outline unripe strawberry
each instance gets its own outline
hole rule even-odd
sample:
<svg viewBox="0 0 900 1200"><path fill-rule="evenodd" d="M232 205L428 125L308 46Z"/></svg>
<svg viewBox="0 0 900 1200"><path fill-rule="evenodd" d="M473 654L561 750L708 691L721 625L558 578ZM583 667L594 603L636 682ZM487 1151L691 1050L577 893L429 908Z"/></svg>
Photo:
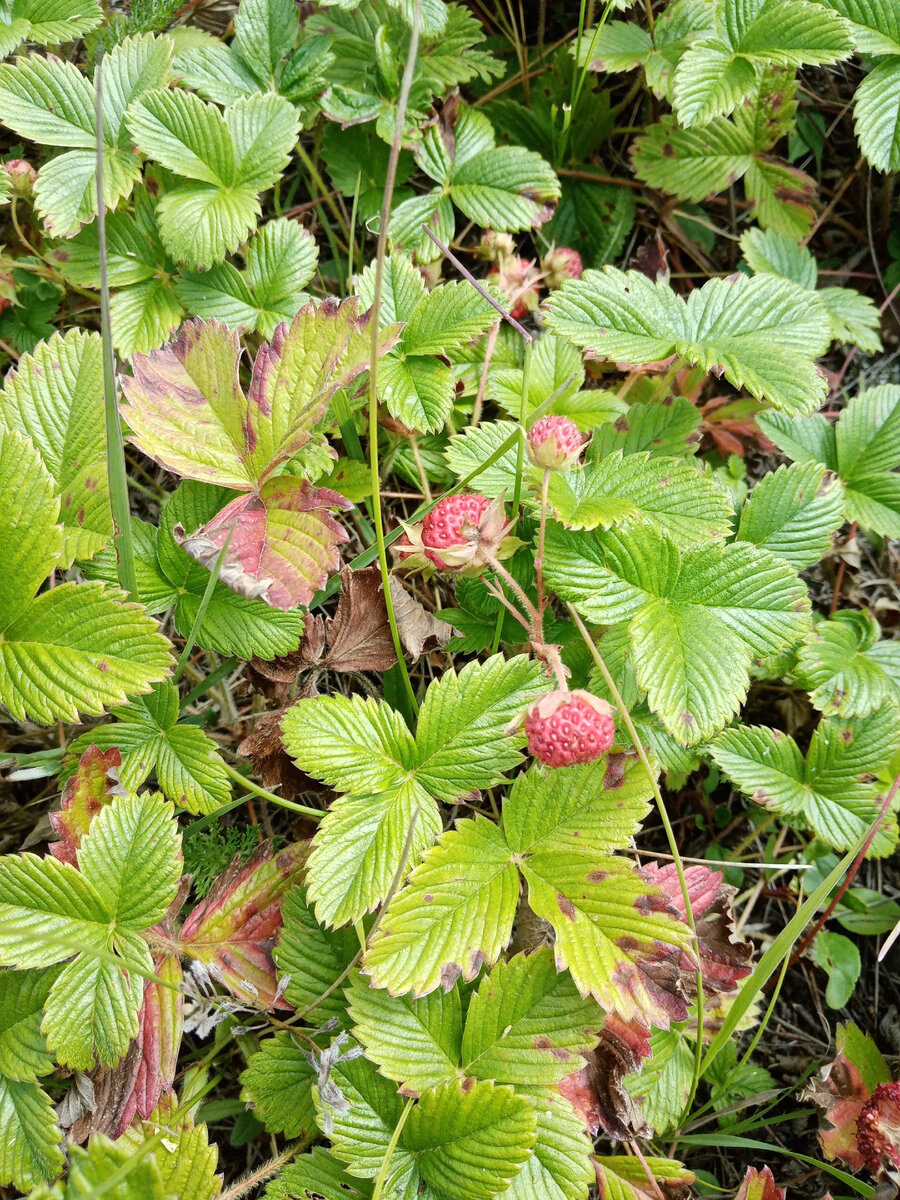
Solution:
<svg viewBox="0 0 900 1200"><path fill-rule="evenodd" d="M541 261L541 268L546 286L551 290L562 286L566 279L579 279L583 272L583 264L579 252L569 247L558 247L548 253Z"/></svg>
<svg viewBox="0 0 900 1200"><path fill-rule="evenodd" d="M549 767L561 767L590 762L602 756L612 745L614 737L613 709L608 703L582 690L569 691L557 690L541 697L527 710L524 726L530 754Z"/></svg>
<svg viewBox="0 0 900 1200"><path fill-rule="evenodd" d="M540 276L532 261L514 256L502 256L497 264L488 272L488 277L496 280L500 288L509 299L511 317L517 319L537 309L540 299Z"/></svg>
<svg viewBox="0 0 900 1200"><path fill-rule="evenodd" d="M10 180L13 192L17 197L30 198L33 193L33 188L37 178L37 173L30 163L22 159L9 159L3 165Z"/></svg>
<svg viewBox="0 0 900 1200"><path fill-rule="evenodd" d="M581 432L575 422L564 416L549 415L538 419L530 429L527 436L528 457L535 466L562 472L568 471L577 464L589 438Z"/></svg>
<svg viewBox="0 0 900 1200"><path fill-rule="evenodd" d="M512 257L515 253L515 242L509 233L495 231L487 228L483 233L476 251L480 257L496 263L504 258Z"/></svg>
<svg viewBox="0 0 900 1200"><path fill-rule="evenodd" d="M858 1147L867 1167L876 1175L880 1175L892 1167L900 1167L900 1082L880 1083L863 1107L857 1120L857 1137Z"/></svg>

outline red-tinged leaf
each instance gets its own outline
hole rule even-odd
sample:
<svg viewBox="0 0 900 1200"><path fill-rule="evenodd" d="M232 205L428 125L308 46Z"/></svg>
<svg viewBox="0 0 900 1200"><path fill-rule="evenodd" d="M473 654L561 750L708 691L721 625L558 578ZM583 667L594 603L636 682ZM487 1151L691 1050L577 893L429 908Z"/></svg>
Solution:
<svg viewBox="0 0 900 1200"><path fill-rule="evenodd" d="M239 379L240 343L237 334L215 321L188 320L174 340L162 349L132 356L133 378L122 378L127 403L121 413L133 432L132 441L151 458L183 477L252 492L309 441L333 394L366 368L370 353L367 315L360 316L358 298L352 297L339 304L334 300L301 308L290 326L279 325L271 343L262 346L255 360L248 397L244 395ZM394 325L379 332L378 354L386 353L398 340L400 326Z"/></svg>
<svg viewBox="0 0 900 1200"><path fill-rule="evenodd" d="M171 1092L175 1076L182 1035L183 1017L183 995L180 989L183 979L181 964L177 956L170 954L158 958L154 965L155 973L163 983L147 979L139 1020L137 1043L140 1056L132 1097L123 1117L122 1131L130 1124L136 1112L145 1118L149 1117L163 1096Z"/></svg>
<svg viewBox="0 0 900 1200"><path fill-rule="evenodd" d="M81 757L76 773L67 781L63 792L60 811L49 814L50 823L60 839L50 844L50 852L55 858L78 867L76 852L93 818L113 797L126 795L125 790L119 782L117 770L121 763L121 753L116 747L104 752L96 746L91 746Z"/></svg>
<svg viewBox="0 0 900 1200"><path fill-rule="evenodd" d="M734 932L732 902L736 889L724 883L721 873L699 864L684 869L698 938L704 991L706 996L730 994L736 991L740 980L751 972L752 945L738 938ZM686 909L675 863L662 866L652 864L642 868L642 873L648 882L662 889L668 906L676 911L682 920L686 920ZM692 970L685 961L685 985L690 991Z"/></svg>
<svg viewBox="0 0 900 1200"><path fill-rule="evenodd" d="M640 1136L649 1136L650 1130L642 1116L640 1106L623 1085L624 1077L640 1068L641 1062L651 1054L649 1030L637 1022L624 1022L614 1014L609 1014L596 1047L587 1057L587 1065L561 1081L557 1087L573 1105L590 1133L594 1136L602 1130L609 1138L624 1141Z"/></svg>
<svg viewBox="0 0 900 1200"><path fill-rule="evenodd" d="M741 1185L734 1200L785 1200L785 1190L780 1188L776 1185L771 1169L765 1165L760 1171L753 1167L748 1167Z"/></svg>
<svg viewBox="0 0 900 1200"><path fill-rule="evenodd" d="M900 1082L879 1083L872 1095L863 1107L857 1122L859 1149L868 1168L878 1177L889 1173L896 1182L897 1170L900 1166Z"/></svg>
<svg viewBox="0 0 900 1200"><path fill-rule="evenodd" d="M262 843L243 867L238 855L213 887L204 901L193 910L181 930L180 948L185 955L206 965L241 1002L266 1010L276 1004L276 974L271 952L281 923L282 897L289 887L300 879L308 853L307 843L292 844L273 856L271 843Z"/></svg>
<svg viewBox="0 0 900 1200"><path fill-rule="evenodd" d="M268 480L258 492L235 498L208 523L188 535L179 524L172 532L187 553L211 570L230 535L230 540L220 572L220 580L236 592L251 599L260 599L271 606L285 611L308 603L340 561L337 545L350 539L347 531L331 516L330 509L351 507L344 497L327 489L316 489L300 478L283 476Z"/></svg>
<svg viewBox="0 0 900 1200"><path fill-rule="evenodd" d="M854 1170L859 1170L866 1162L860 1147L857 1123L865 1105L880 1083L891 1083L891 1075L884 1060L871 1038L863 1034L852 1022L838 1027L836 1042L837 1053L833 1061L823 1066L810 1085L802 1094L802 1098L816 1104L820 1113L819 1137L825 1155L829 1160L840 1159Z"/></svg>

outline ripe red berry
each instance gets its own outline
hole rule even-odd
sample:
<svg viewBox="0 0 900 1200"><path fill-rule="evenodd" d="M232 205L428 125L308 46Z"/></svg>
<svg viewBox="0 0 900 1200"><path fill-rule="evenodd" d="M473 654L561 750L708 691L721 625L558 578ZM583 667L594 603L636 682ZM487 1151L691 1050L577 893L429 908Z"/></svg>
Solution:
<svg viewBox="0 0 900 1200"><path fill-rule="evenodd" d="M869 1169L878 1176L892 1167L900 1167L900 1082L880 1083L863 1107L857 1120L857 1139L859 1151Z"/></svg>
<svg viewBox="0 0 900 1200"><path fill-rule="evenodd" d="M529 459L534 465L557 471L567 471L576 464L588 439L571 419L563 416L550 415L538 419L530 429L527 437Z"/></svg>
<svg viewBox="0 0 900 1200"><path fill-rule="evenodd" d="M421 535L425 554L437 567L450 568L462 565L459 561L446 561L437 551L464 546L468 543L477 543L485 516L492 502L483 494L473 493L465 495L453 495L439 501L423 521Z"/></svg>
<svg viewBox="0 0 900 1200"><path fill-rule="evenodd" d="M546 766L561 767L590 762L604 754L611 747L614 737L614 725L611 705L582 690L568 691L558 690L543 696L531 706L526 715L524 728L528 739L528 751Z"/></svg>

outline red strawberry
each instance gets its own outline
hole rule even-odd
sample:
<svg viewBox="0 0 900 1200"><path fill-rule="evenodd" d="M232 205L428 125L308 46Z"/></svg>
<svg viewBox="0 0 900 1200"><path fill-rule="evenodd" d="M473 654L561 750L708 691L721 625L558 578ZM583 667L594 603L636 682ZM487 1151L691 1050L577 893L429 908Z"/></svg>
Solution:
<svg viewBox="0 0 900 1200"><path fill-rule="evenodd" d="M577 463L589 438L582 434L575 422L564 416L549 415L538 419L530 429L527 438L529 459L536 466L558 471L568 471Z"/></svg>
<svg viewBox="0 0 900 1200"><path fill-rule="evenodd" d="M857 1135L858 1147L867 1167L878 1176L891 1167L900 1167L900 1082L880 1083L863 1107L857 1120Z"/></svg>
<svg viewBox="0 0 900 1200"><path fill-rule="evenodd" d="M484 516L492 502L483 494L454 495L441 500L424 519L422 527L422 539L426 556L436 565L444 568L454 565L444 560L436 551L463 545L477 539Z"/></svg>
<svg viewBox="0 0 900 1200"><path fill-rule="evenodd" d="M579 279L583 272L583 264L579 253L574 249L567 247L558 247L547 254L540 263L546 286L551 289L555 289L563 285L566 279Z"/></svg>
<svg viewBox="0 0 900 1200"><path fill-rule="evenodd" d="M542 697L531 706L526 714L524 727L528 740L529 753L547 766L561 767L590 762L604 754L611 747L614 737L613 709L608 703L582 690L569 691L557 690Z"/></svg>

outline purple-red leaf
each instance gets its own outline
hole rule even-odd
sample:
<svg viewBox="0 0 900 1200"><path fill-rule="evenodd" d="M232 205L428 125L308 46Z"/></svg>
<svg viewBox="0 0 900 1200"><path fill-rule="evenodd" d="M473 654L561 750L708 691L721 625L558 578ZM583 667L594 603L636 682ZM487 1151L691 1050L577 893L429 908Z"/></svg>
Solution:
<svg viewBox="0 0 900 1200"><path fill-rule="evenodd" d="M741 1185L734 1200L785 1200L785 1190L780 1188L776 1184L771 1169L765 1165L760 1171L753 1167L748 1167Z"/></svg>
<svg viewBox="0 0 900 1200"><path fill-rule="evenodd" d="M837 1053L832 1062L823 1066L801 1098L814 1101L820 1112L819 1138L827 1159L841 1159L855 1171L867 1164L859 1139L858 1121L869 1099L880 1084L889 1084L892 1078L885 1062L871 1038L864 1035L852 1022L838 1027L836 1042Z"/></svg>
<svg viewBox="0 0 900 1200"><path fill-rule="evenodd" d="M113 797L125 795L125 790L119 781L117 771L121 764L121 752L114 747L105 752L96 746L91 746L81 757L76 773L67 781L63 792L60 811L49 814L50 823L60 839L49 845L50 853L57 859L78 867L76 852L94 817Z"/></svg>
<svg viewBox="0 0 900 1200"><path fill-rule="evenodd" d="M639 1069L643 1060L651 1055L649 1030L636 1021L626 1023L614 1014L609 1014L596 1047L587 1057L587 1065L560 1081L558 1088L574 1105L590 1134L595 1135L601 1130L612 1139L626 1141L638 1136L649 1136L650 1130L643 1118L640 1105L623 1085L624 1077Z"/></svg>
<svg viewBox="0 0 900 1200"><path fill-rule="evenodd" d="M180 947L185 955L206 965L241 1002L263 1009L270 1009L276 1002L276 974L271 952L281 923L281 906L284 892L301 877L308 853L307 843L294 843L273 856L271 844L263 843L243 867L238 855L215 884L204 901L193 910L181 930Z"/></svg>
<svg viewBox="0 0 900 1200"><path fill-rule="evenodd" d="M200 529L187 534L178 524L172 532L188 554L211 570L230 535L230 539L220 573L220 580L239 594L263 602L285 611L308 603L340 562L337 546L350 538L345 529L331 516L330 509L351 507L339 493L313 487L304 480L282 475L263 484L259 492L237 497Z"/></svg>

